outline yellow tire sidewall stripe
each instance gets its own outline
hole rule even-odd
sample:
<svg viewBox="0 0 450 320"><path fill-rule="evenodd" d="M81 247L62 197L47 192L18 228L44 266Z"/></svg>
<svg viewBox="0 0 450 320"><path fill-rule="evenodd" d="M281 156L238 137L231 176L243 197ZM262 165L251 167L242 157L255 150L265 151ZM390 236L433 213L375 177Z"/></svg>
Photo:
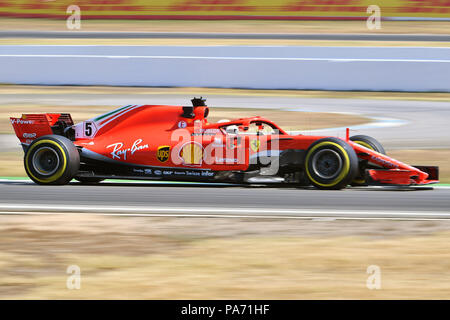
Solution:
<svg viewBox="0 0 450 320"><path fill-rule="evenodd" d="M312 148L308 153L305 162L306 171L307 175L311 181L312 181L316 184L323 187L331 187L336 185L342 181L346 176L348 173L350 169L350 160L347 151L340 145L334 142L328 141L324 141L320 143L319 143ZM313 178L309 172L309 167L308 165L310 156L316 149L327 145L331 145L339 149L344 157L345 159L344 169L334 181L328 184L321 183L317 181Z"/></svg>
<svg viewBox="0 0 450 320"><path fill-rule="evenodd" d="M63 174L67 166L67 160L66 155L63 148L56 142L52 140L50 140L45 139L39 141L32 145L28 151L27 152L25 159L25 164L27 172L33 179L42 183L50 183L55 181L60 178ZM38 178L34 175L32 173L29 167L29 159L31 152L38 146L42 144L50 144L56 146L61 152L63 159L63 164L59 170L56 173L49 177L44 179L40 178Z"/></svg>
<svg viewBox="0 0 450 320"><path fill-rule="evenodd" d="M355 143L363 146L371 150L376 151L371 145L363 141L352 141Z"/></svg>

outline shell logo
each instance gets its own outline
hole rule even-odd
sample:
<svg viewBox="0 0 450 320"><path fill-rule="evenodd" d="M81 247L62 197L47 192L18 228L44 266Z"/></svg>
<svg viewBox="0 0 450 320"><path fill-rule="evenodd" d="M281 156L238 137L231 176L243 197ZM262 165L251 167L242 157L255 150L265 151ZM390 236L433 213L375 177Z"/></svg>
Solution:
<svg viewBox="0 0 450 320"><path fill-rule="evenodd" d="M202 164L203 156L203 148L201 144L194 142L189 142L183 146L180 152L180 156L183 160L183 163L189 165L200 165Z"/></svg>

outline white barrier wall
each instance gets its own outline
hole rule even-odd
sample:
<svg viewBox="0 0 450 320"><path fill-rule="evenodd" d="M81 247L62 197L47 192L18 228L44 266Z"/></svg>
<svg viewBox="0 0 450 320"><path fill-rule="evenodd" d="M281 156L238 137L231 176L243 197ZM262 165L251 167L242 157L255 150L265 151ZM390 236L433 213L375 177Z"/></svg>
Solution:
<svg viewBox="0 0 450 320"><path fill-rule="evenodd" d="M450 48L332 47L194 47L110 46L0 46L0 83L56 85L106 85L129 86L167 86L278 89L412 91L443 91L450 92Z"/></svg>

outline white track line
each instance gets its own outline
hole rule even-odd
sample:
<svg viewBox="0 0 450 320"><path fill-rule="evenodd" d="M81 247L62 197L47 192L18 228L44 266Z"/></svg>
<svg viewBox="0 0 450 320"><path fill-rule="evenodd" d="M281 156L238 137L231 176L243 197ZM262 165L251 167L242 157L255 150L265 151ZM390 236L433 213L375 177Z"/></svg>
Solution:
<svg viewBox="0 0 450 320"><path fill-rule="evenodd" d="M122 207L100 206L81 206L35 205L7 204L0 204L0 214L55 214L78 213L87 213L101 215L135 216L148 217L156 216L161 217L198 217L221 218L253 218L276 219L312 219L323 218L346 219L384 219L407 220L413 219L418 220L430 220L428 219L450 220L450 212L417 212L377 210L335 210L313 209L273 209L251 208L216 208L212 207L194 208L166 207Z"/></svg>
<svg viewBox="0 0 450 320"><path fill-rule="evenodd" d="M155 56L149 56L145 55L143 56L135 55L137 56L121 55L109 55L69 54L0 54L0 57L38 58L85 58L130 59L170 59L209 60L246 60L289 61L325 61L348 62L415 62L438 63L450 63L450 60L442 59L397 59L393 58L389 59L371 58L339 58L327 57L323 58L307 57L300 58L290 57L249 57L241 56L243 57L223 56L173 56L169 55Z"/></svg>
<svg viewBox="0 0 450 320"><path fill-rule="evenodd" d="M245 215L208 215L204 214L198 215L188 214L184 215L178 214L129 214L107 213L91 213L91 215L102 216L138 217L154 217L187 218L222 218L229 219L227 218L237 219L265 219L269 220L280 219L290 219L305 220L324 221L347 220L389 220L412 221L447 221L450 219L444 218L387 218L365 217L358 218L356 217L326 217L304 216L267 216ZM12 216L17 215L64 215L68 213L44 212L0 212L0 215L8 215ZM72 213L76 215L81 213Z"/></svg>

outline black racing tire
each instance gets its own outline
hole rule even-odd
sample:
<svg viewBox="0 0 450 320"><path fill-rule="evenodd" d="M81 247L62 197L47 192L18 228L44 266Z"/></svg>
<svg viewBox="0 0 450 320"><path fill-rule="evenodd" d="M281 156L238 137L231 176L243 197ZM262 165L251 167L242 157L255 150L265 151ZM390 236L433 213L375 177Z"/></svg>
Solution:
<svg viewBox="0 0 450 320"><path fill-rule="evenodd" d="M382 154L386 154L382 144L375 139L369 136L365 135L356 135L349 138L353 142L361 145L371 150L373 150ZM367 183L365 179L365 171L367 168L367 161L360 161L359 166L359 172L351 184L353 186L367 186Z"/></svg>
<svg viewBox="0 0 450 320"><path fill-rule="evenodd" d="M63 185L69 183L78 172L80 164L80 158L79 153L75 145L70 140L65 137L57 135L47 135L39 138L32 142L25 153L24 160L25 170L27 174L35 183L43 185Z"/></svg>
<svg viewBox="0 0 450 320"><path fill-rule="evenodd" d="M308 148L305 158L305 172L307 177L314 186L320 189L326 189L337 190L345 188L355 177L358 173L358 159L354 150L349 144L342 140L337 138L324 138L316 141Z"/></svg>
<svg viewBox="0 0 450 320"><path fill-rule="evenodd" d="M96 184L104 180L105 179L100 178L90 177L75 177L74 179L78 181L83 184Z"/></svg>
<svg viewBox="0 0 450 320"><path fill-rule="evenodd" d="M349 138L349 139L354 142L370 149L378 152L383 154L387 154L386 153L382 145L382 144L372 137L365 135L356 135Z"/></svg>

